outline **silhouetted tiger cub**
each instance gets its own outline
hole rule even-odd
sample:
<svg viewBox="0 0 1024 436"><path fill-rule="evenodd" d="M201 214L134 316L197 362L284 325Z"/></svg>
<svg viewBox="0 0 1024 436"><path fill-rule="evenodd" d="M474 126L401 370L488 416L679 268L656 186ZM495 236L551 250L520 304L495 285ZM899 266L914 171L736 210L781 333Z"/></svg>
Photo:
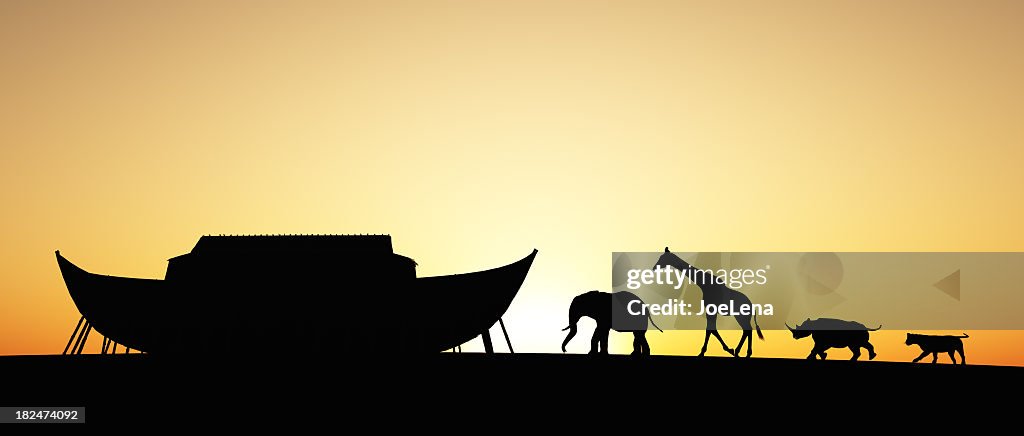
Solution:
<svg viewBox="0 0 1024 436"><path fill-rule="evenodd" d="M919 345L922 350L921 354L912 361L917 362L923 358L928 354L932 354L933 358L932 363L936 363L938 353L943 352L947 353L952 360L953 364L957 363L954 356L954 351L958 352L961 358L961 364L966 364L964 355L962 339L970 337L965 333L961 336L938 336L915 334L907 333L906 345Z"/></svg>

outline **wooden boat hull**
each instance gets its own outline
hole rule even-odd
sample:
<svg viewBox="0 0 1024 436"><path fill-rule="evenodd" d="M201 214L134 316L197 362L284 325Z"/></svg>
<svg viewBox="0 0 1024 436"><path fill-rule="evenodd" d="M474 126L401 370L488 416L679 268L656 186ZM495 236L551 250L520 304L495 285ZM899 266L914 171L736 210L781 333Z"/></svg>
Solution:
<svg viewBox="0 0 1024 436"><path fill-rule="evenodd" d="M90 273L76 266L57 252L57 262L74 303L98 333L124 346L151 353L251 353L260 351L344 354L377 353L436 352L450 349L475 337L494 324L506 311L522 285L536 255L537 250L515 263L485 271L400 281L371 290L338 288L325 292L306 292L302 290L253 290L250 283L243 292L225 288L223 280L214 280L215 286L176 283L172 281L114 277ZM394 304L384 304L382 295L395 299ZM391 307L387 313L375 308ZM365 282L353 286L364 287Z"/></svg>
<svg viewBox="0 0 1024 436"><path fill-rule="evenodd" d="M152 335L162 322L164 311L155 299L164 294L164 282L160 280L139 279L108 276L90 273L78 267L63 257L58 250L56 254L59 267L71 297L79 311L90 323L95 331L127 347L138 349L152 347L155 339Z"/></svg>
<svg viewBox="0 0 1024 436"><path fill-rule="evenodd" d="M418 295L432 296L421 312L422 318L420 323L427 333L428 339L424 342L435 351L447 350L471 340L496 323L507 310L522 285L536 255L538 250L534 250L530 255L512 264L490 270L454 275L420 278L416 280L415 290Z"/></svg>

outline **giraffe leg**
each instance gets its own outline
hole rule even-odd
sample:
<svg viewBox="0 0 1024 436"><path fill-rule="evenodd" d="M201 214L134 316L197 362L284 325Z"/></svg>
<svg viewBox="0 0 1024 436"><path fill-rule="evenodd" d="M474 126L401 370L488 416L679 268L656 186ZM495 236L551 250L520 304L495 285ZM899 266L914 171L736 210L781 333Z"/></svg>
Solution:
<svg viewBox="0 0 1024 436"><path fill-rule="evenodd" d="M717 330L712 330L711 332L720 343L723 348L728 354L733 355L735 356L735 352L731 349L728 346Z"/></svg>
<svg viewBox="0 0 1024 436"><path fill-rule="evenodd" d="M707 348L709 339L711 334L711 330L706 330L706 332L704 342L698 357L701 357L705 355Z"/></svg>

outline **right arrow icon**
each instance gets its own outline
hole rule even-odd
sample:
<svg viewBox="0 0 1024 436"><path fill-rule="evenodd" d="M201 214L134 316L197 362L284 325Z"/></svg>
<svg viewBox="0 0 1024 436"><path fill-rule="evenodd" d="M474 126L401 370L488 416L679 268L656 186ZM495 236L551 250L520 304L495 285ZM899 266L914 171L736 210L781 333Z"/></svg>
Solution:
<svg viewBox="0 0 1024 436"><path fill-rule="evenodd" d="M960 271L959 269L934 284L935 287L958 301L960 300Z"/></svg>

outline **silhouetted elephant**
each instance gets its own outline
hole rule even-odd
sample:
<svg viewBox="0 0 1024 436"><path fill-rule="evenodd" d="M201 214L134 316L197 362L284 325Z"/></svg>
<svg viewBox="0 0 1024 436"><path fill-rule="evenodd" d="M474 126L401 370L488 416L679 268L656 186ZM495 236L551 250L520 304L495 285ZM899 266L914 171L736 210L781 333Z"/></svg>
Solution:
<svg viewBox="0 0 1024 436"><path fill-rule="evenodd" d="M638 301L643 304L642 300L634 294L627 292L606 293L594 290L577 296L573 299L569 311L569 325L564 330L570 330L562 345L562 351L566 352L566 346L577 333L577 322L585 315L595 320L597 325L592 336L590 354L607 354L609 333L611 329L621 332L632 332L634 336L632 355L650 355L650 348L645 336L648 320L657 329L662 331L650 318L650 314L640 315L631 315L627 309L630 301ZM634 304L634 312L639 310L638 304Z"/></svg>

